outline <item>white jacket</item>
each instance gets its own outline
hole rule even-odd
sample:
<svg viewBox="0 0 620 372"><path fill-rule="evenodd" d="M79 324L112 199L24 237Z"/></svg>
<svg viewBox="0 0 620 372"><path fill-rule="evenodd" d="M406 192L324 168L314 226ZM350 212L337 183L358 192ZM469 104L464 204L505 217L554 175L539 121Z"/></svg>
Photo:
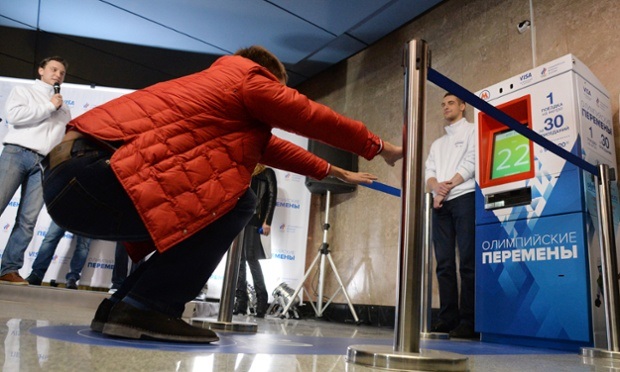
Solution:
<svg viewBox="0 0 620 372"><path fill-rule="evenodd" d="M18 145L34 151L42 155L47 155L62 139L66 129L66 125L71 119L70 109L64 104L57 110L50 100L54 93L53 86L37 79L32 86L16 86L10 93L6 102L6 118L8 126L8 131L3 141L6 144Z"/></svg>
<svg viewBox="0 0 620 372"><path fill-rule="evenodd" d="M474 177L475 169L475 126L464 118L454 123L445 127L446 134L433 142L430 149L429 155L425 164L425 182L434 176L440 183L449 180L458 172L465 181L452 189L445 200L450 200L475 190L475 181Z"/></svg>

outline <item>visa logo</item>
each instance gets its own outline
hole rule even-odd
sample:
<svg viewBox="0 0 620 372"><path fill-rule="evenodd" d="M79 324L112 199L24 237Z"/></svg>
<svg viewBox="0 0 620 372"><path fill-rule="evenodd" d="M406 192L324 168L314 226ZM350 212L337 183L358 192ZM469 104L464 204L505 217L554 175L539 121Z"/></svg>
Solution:
<svg viewBox="0 0 620 372"><path fill-rule="evenodd" d="M584 86L583 89L584 93L590 96L592 95L590 89Z"/></svg>
<svg viewBox="0 0 620 372"><path fill-rule="evenodd" d="M520 78L520 81L524 81L532 78L532 74L530 73L525 73L527 74L523 74Z"/></svg>

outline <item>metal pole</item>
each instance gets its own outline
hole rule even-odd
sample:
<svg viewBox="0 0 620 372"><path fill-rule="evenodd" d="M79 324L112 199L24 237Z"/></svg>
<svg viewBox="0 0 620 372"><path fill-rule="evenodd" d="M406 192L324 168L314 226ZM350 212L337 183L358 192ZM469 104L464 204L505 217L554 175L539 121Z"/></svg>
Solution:
<svg viewBox="0 0 620 372"><path fill-rule="evenodd" d="M238 278L239 268L244 239L245 229L243 229L234 240L228 252L226 263L226 267L223 280L223 286L220 299L220 307L217 322L202 321L196 320L192 320L192 325L202 326L204 328L209 328L213 330L238 332L257 333L257 323L248 323L232 322L236 286Z"/></svg>
<svg viewBox="0 0 620 372"><path fill-rule="evenodd" d="M432 297L432 235L431 237L433 198L432 193L425 193L424 198L424 232L423 261L421 275L421 290L420 321L420 339L448 339L449 335L446 333L430 332L431 319Z"/></svg>
<svg viewBox="0 0 620 372"><path fill-rule="evenodd" d="M406 44L405 67L406 82L405 87L405 122L404 156L401 201L401 227L400 232L395 335L394 346L391 350L380 346L353 345L348 348L347 361L353 363L376 367L406 370L424 370L463 371L468 369L467 358L457 354L427 350L420 350L420 319L421 281L423 241L422 195L424 190L423 177L423 166L424 110L426 98L426 81L430 58L430 54L426 42L419 40L413 40Z"/></svg>
<svg viewBox="0 0 620 372"><path fill-rule="evenodd" d="M235 239L230 247L227 258L225 271L223 281L223 286L220 299L220 309L218 315L218 322L232 322L232 313L234 305L236 285L237 283L242 250L242 243L244 239L245 229L243 229Z"/></svg>
<svg viewBox="0 0 620 372"><path fill-rule="evenodd" d="M405 154L404 159L402 192L401 197L401 233L399 252L399 282L396 314L395 351L413 353L419 353L420 331L421 286L419 276L423 269L423 263L422 254L424 245L422 196L424 188L423 175L423 146L425 114L424 110L426 94L426 72L429 61L428 48L426 43L415 43L410 47L414 48L416 58L408 61L408 67L409 78L406 84L409 95L407 102L406 115L407 122L404 143Z"/></svg>
<svg viewBox="0 0 620 372"><path fill-rule="evenodd" d="M600 178L598 184L598 203L600 212L599 225L601 245L602 252L601 256L603 272L604 297L607 323L606 321L608 340L608 350L616 352L620 351L620 342L618 338L618 322L619 318L618 313L620 309L620 300L618 282L617 258L613 222L613 211L611 201L610 178L609 167L602 163L599 167Z"/></svg>
<svg viewBox="0 0 620 372"><path fill-rule="evenodd" d="M426 193L424 200L424 244L423 261L421 275L421 306L420 325L421 335L429 332L431 317L431 313L432 293L431 289L432 284L431 255L431 225L433 198L432 193Z"/></svg>
<svg viewBox="0 0 620 372"><path fill-rule="evenodd" d="M321 254L320 260L319 273L319 283L317 301L317 315L322 318L323 312L323 299L324 293L325 271L325 254ZM329 217L331 197L331 192L327 189L326 195L325 218L324 226L323 231L323 244L322 249L328 249L324 246L327 244L328 231L329 227Z"/></svg>
<svg viewBox="0 0 620 372"><path fill-rule="evenodd" d="M599 237L601 249L601 256L603 287L603 293L606 317L606 325L608 350L588 348L582 348L582 355L587 357L620 359L619 323L620 299L618 279L617 256L615 242L615 236L613 222L613 210L611 200L611 192L610 183L612 179L616 179L610 173L609 165L604 164L599 164L599 176L597 180L597 197L599 220Z"/></svg>

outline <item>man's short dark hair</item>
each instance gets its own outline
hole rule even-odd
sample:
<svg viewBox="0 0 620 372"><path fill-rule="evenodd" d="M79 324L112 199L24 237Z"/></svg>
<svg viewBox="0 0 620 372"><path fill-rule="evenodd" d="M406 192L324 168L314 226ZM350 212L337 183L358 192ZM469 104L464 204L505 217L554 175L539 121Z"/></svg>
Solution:
<svg viewBox="0 0 620 372"><path fill-rule="evenodd" d="M56 61L62 64L66 68L64 69L68 69L68 62L63 58L59 56L51 56L53 57L48 57L42 60L39 65L40 68L45 68L45 67L51 60Z"/></svg>
<svg viewBox="0 0 620 372"><path fill-rule="evenodd" d="M454 96L457 100L460 103L465 104L467 103L454 94L450 92L446 92L443 97L444 98L448 96Z"/></svg>
<svg viewBox="0 0 620 372"><path fill-rule="evenodd" d="M249 59L266 68L280 80L285 82L289 79L285 68L278 58L264 47L258 46L252 46L247 48L243 48L236 51L235 54Z"/></svg>

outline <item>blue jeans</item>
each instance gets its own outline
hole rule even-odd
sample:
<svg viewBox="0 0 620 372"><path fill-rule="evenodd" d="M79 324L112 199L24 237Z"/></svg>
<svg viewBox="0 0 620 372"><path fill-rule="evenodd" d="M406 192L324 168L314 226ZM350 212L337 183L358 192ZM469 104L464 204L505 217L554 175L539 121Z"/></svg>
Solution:
<svg viewBox="0 0 620 372"><path fill-rule="evenodd" d="M256 196L249 188L232 210L201 230L162 253L157 251L126 278L122 285L113 296L113 300L121 300L126 296L154 310L179 318L185 309L185 304L197 296L236 237L247 224L256 209ZM150 237L134 205L109 166L110 153L106 151L89 151L82 155L78 154L44 173L44 196L50 216L62 227L79 234L111 241L147 241Z"/></svg>
<svg viewBox="0 0 620 372"><path fill-rule="evenodd" d="M462 322L474 326L474 319L475 263L475 244L474 191L443 203L442 207L438 209L433 209L432 222L432 232L435 255L437 262L436 272L438 281L440 300L440 310L438 316L440 320L455 327ZM460 302L456 270L456 246L458 246L459 254L459 272L461 281Z"/></svg>
<svg viewBox="0 0 620 372"><path fill-rule="evenodd" d="M21 186L21 194L15 223L5 247L0 268L0 275L16 272L23 266L24 253L32 239L35 225L43 204L41 181L41 169L39 164L43 157L35 152L19 146L6 144L0 156L0 215L6 208L19 187Z"/></svg>
<svg viewBox="0 0 620 372"><path fill-rule="evenodd" d="M80 156L73 157L52 169L45 171L43 179L43 194L48 213L57 225L73 233L92 238L113 241L143 241L150 240L150 236L131 200L111 169L109 162L111 154L107 151L89 151Z"/></svg>
<svg viewBox="0 0 620 372"><path fill-rule="evenodd" d="M47 270L52 260L58 244L66 231L52 221L37 254L37 256L32 266L32 270L31 275L34 275L40 279L43 279ZM81 272L88 256L91 240L90 238L74 235L76 239L76 244L74 253L70 262L70 270L66 275L66 279L75 279L77 282L81 276Z"/></svg>

